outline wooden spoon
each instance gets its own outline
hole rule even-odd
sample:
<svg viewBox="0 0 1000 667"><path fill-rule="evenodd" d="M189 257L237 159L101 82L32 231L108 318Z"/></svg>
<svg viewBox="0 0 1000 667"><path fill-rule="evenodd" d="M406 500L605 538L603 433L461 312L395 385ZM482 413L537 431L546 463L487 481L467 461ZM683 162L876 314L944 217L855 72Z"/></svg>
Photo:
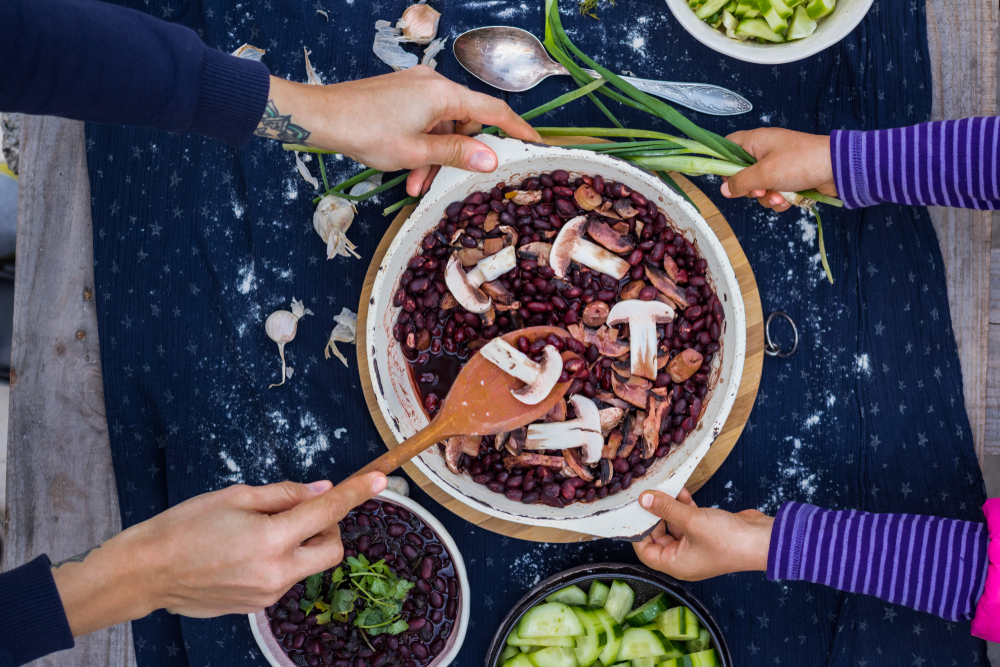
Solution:
<svg viewBox="0 0 1000 667"><path fill-rule="evenodd" d="M522 404L510 392L524 384L478 354L474 354L460 371L435 417L421 430L357 472L352 477L376 471L388 474L432 445L457 435L493 435L514 430L533 422L548 413L567 391L572 380L558 384L543 401L535 405ZM537 326L514 331L501 337L513 346L522 335L532 343L553 334L562 338L570 337L565 330L550 326ZM564 361L578 357L574 352L564 351L562 357Z"/></svg>

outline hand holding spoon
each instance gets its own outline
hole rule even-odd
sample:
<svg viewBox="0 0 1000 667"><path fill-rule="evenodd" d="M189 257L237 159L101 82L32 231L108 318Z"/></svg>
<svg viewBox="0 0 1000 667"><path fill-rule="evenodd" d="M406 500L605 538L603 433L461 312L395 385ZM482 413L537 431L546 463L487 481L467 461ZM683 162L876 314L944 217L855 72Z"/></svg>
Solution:
<svg viewBox="0 0 1000 667"><path fill-rule="evenodd" d="M388 474L434 444L458 435L492 435L517 429L543 417L565 395L572 381L557 384L545 399L534 405L527 405L513 396L511 390L520 388L524 384L480 355L473 355L461 370L435 416L428 425L357 472L352 477L376 471ZM501 337L513 345L522 335L532 343L553 334L568 338L568 333L558 327L538 326L514 331ZM564 362L577 357L574 353L566 351L561 354Z"/></svg>
<svg viewBox="0 0 1000 667"><path fill-rule="evenodd" d="M566 68L550 58L543 45L533 34L519 28L496 26L479 28L465 32L454 40L453 50L457 60L466 70L489 85L508 92L522 92L532 88L549 76L570 74ZM752 110L752 104L741 96L727 89L709 84L666 82L623 76L626 81L647 93L706 114L723 116L741 114ZM591 77L601 78L597 72L584 69Z"/></svg>

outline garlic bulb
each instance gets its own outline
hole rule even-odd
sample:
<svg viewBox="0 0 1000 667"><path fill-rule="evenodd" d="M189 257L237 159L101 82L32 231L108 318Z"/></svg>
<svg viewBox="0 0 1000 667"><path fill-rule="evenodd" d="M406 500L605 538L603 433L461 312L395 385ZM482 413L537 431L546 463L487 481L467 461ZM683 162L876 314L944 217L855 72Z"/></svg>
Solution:
<svg viewBox="0 0 1000 667"><path fill-rule="evenodd" d="M284 352L284 346L293 340L296 334L298 320L306 314L313 314L311 310L305 308L302 301L298 301L293 297L291 304L291 312L284 310L279 310L270 314L265 323L265 330L269 338L278 345L279 353L282 363L282 379L280 383L270 385L269 388L282 385L288 377L292 376L292 369L286 367Z"/></svg>
<svg viewBox="0 0 1000 667"><path fill-rule="evenodd" d="M323 197L319 203L313 216L313 222L314 228L327 245L328 259L332 259L335 255L346 256L353 255L357 258L361 258L355 251L355 245L346 238L346 232L353 221L356 209L350 201L331 194Z"/></svg>
<svg viewBox="0 0 1000 667"><path fill-rule="evenodd" d="M404 25L396 25L402 28L402 34L410 42L423 45L428 44L435 39L441 14L433 8L426 4L415 4L407 8L403 13L401 21Z"/></svg>
<svg viewBox="0 0 1000 667"><path fill-rule="evenodd" d="M325 358L329 359L331 354L341 360L345 366L349 366L348 361L338 349L335 343L340 342L351 343L355 342L357 323L357 315L347 308L343 308L340 314L334 317L336 325L332 331L325 350Z"/></svg>

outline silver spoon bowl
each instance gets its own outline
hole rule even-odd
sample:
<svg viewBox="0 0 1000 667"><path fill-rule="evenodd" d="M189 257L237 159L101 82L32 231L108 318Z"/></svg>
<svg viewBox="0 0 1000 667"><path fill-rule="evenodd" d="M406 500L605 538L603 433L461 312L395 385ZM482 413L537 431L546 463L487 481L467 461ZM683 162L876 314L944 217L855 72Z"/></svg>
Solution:
<svg viewBox="0 0 1000 667"><path fill-rule="evenodd" d="M514 27L494 26L474 29L459 35L452 45L457 60L468 72L489 85L508 92L521 92L531 89L550 76L571 74L566 68L550 58L542 43L530 32ZM752 104L743 97L727 89L709 84L667 82L623 76L625 80L644 92L706 114L722 116L742 114L752 110ZM596 71L583 70L596 79L601 77Z"/></svg>

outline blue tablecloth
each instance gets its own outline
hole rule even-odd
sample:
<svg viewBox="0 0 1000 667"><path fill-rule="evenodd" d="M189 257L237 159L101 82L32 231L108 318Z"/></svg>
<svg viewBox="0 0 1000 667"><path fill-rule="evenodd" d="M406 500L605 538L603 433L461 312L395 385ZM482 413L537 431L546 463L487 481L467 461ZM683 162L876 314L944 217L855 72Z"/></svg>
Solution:
<svg viewBox="0 0 1000 667"><path fill-rule="evenodd" d="M265 139L237 151L205 140L143 130L91 125L87 130L94 227L95 267L107 413L124 526L132 525L196 494L238 483L342 478L383 450L359 387L358 368L323 359L322 350L340 307L356 308L367 263L388 222L379 211L402 192L363 207L350 233L363 259L328 260L311 224L312 189L296 174L292 156ZM737 510L753 506L772 513L789 498L835 508L914 512L980 520L984 490L967 419L939 249L926 209L890 206L856 212L825 210L826 243L836 283L826 284L818 263L814 224L796 211L777 216L745 202L724 201L716 193L718 181L700 179L736 231L756 274L765 312L783 309L798 322L803 342L792 360L766 360L757 405L733 454L697 496L699 503ZM808 131L899 126L928 119L932 97L922 1L876 0L869 15L845 41L803 62L771 67L739 63L703 47L681 29L661 0L625 0L602 6L600 22L582 18L564 0L564 21L579 45L615 69L653 78L712 82L734 88L754 102L754 113L728 120L697 115L697 122L721 132L770 124ZM986 665L984 644L969 637L969 626L812 585L768 583L762 574L739 574L691 586L721 622L738 665ZM264 61L276 75L304 81L303 45L312 51L312 63L328 83L387 72L371 52L375 19L398 19L407 0L223 1L129 0L128 5L198 29L207 43L229 52L246 41L268 50ZM501 616L536 581L578 562L636 559L630 545L607 542L567 546L519 542L471 527L416 490L413 494L445 523L465 556L472 584L474 619L457 665L478 665ZM140 667L264 665L244 617L189 620L160 612L132 624ZM515 25L542 33L539 0L439 0L444 35L491 23ZM295 296L312 309L285 353L296 373L283 388L266 389L280 375L277 348L263 333L263 319ZM607 121L584 100L539 119L545 125L603 125ZM570 88L568 80L550 80L529 93L507 97L522 112ZM448 51L440 56L440 71L480 91L487 88L463 72ZM621 117L636 126L666 129L665 125L621 110ZM357 169L347 160L328 160L334 179Z"/></svg>

